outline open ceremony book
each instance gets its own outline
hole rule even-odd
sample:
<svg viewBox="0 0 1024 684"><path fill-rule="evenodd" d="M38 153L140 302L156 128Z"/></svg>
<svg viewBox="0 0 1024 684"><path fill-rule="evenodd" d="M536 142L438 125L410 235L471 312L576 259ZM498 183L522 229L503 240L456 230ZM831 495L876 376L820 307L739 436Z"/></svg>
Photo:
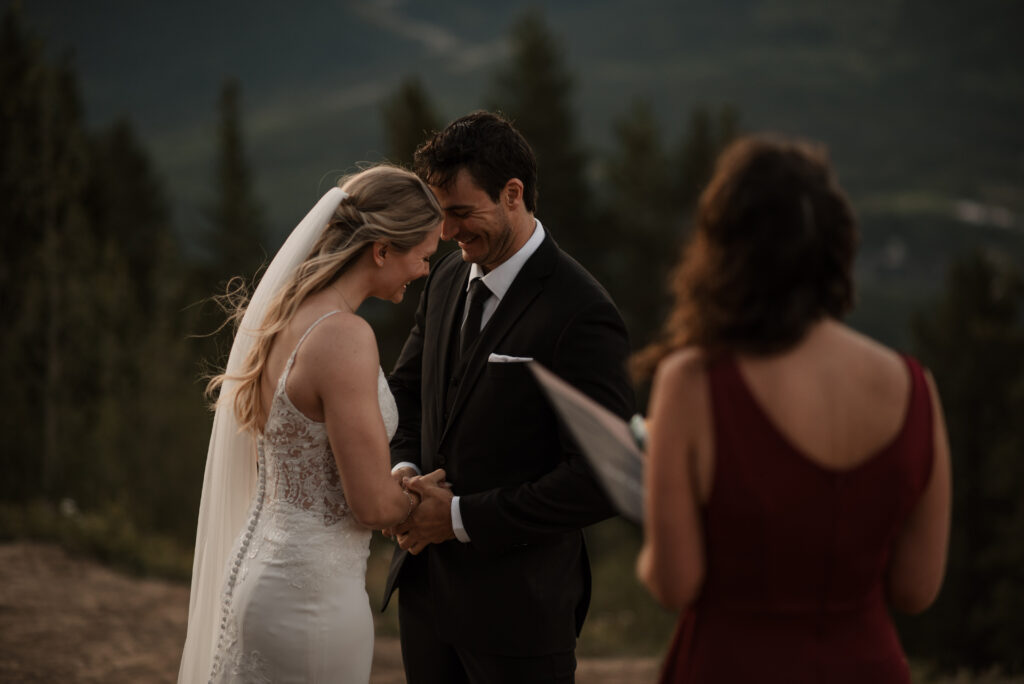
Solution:
<svg viewBox="0 0 1024 684"><path fill-rule="evenodd" d="M552 403L557 413L591 464L612 502L623 516L634 523L642 524L644 511L643 471L644 467L640 444L643 440L643 424L640 416L635 416L631 425L558 377L535 361L529 361L527 365Z"/></svg>

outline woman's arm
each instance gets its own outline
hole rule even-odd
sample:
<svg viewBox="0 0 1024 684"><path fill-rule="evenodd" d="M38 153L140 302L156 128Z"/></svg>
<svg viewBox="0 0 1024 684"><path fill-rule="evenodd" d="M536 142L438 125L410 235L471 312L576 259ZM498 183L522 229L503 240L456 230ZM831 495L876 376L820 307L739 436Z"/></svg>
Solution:
<svg viewBox="0 0 1024 684"><path fill-rule="evenodd" d="M417 494L403 492L402 488L391 476L387 435L378 400L379 359L375 337L368 323L356 315L342 314L324 322L305 342L303 363L311 370L303 375L310 379L321 402L330 442L349 507L359 523L370 528L390 527L405 520L419 499Z"/></svg>
<svg viewBox="0 0 1024 684"><path fill-rule="evenodd" d="M690 349L672 354L659 365L652 387L649 411L647 459L645 474L646 500L645 540L637 565L638 576L657 600L670 609L683 610L699 596L705 572L705 557L700 508L702 481L699 471L710 468L711 427L708 385L703 356L699 351ZM700 460L706 465L704 469L697 468Z"/></svg>
<svg viewBox="0 0 1024 684"><path fill-rule="evenodd" d="M926 373L932 406L934 458L930 479L922 495L912 511L895 545L888 569L888 588L890 604L901 612L918 613L926 609L935 599L942 585L945 569L951 518L951 477L950 452L943 413L937 388L930 373Z"/></svg>

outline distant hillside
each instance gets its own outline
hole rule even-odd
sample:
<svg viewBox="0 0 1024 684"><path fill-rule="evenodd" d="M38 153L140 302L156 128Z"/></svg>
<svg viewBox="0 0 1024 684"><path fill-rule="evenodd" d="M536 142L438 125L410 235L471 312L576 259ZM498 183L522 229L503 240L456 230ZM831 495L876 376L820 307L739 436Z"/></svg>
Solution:
<svg viewBox="0 0 1024 684"><path fill-rule="evenodd" d="M746 130L773 130L824 140L861 215L865 238L860 270L864 305L892 312L857 315L868 329L887 328L874 319L905 320L907 307L933 292L950 257L972 244L990 245L1020 262L1024 220L1024 43L1019 40L1024 4L1015 0L940 1L892 0L867 3L819 3L808 0L692 0L685 2L573 0L544 7L551 29L564 39L564 55L575 77L575 100L581 133L595 165L609 151L611 123L637 96L650 100L663 125L666 144L676 144L690 110L697 104L735 104ZM322 4L306 0L283 6L269 0L253 0L242 13L216 3L94 4L50 1L27 3L26 11L55 52L71 49L83 84L86 109L98 125L123 115L136 122L169 185L180 229L189 236L203 227L199 208L209 196L216 90L229 74L241 79L247 139L258 188L281 238L332 180L361 160L379 160L384 154L379 105L405 75L419 73L443 117L451 118L481 105L505 52L508 26L530 3L486 5L463 1ZM995 208L996 213L970 217L956 211L962 199ZM906 332L886 332L883 337L902 341Z"/></svg>
<svg viewBox="0 0 1024 684"><path fill-rule="evenodd" d="M986 225L972 225L946 217L922 215L869 215L862 218L862 239L857 266L858 304L849 320L861 330L895 347L909 351L911 347L911 324L914 317L929 308L939 295L951 261L971 249L980 249L994 256L998 262L1015 264L1018 269L1024 269L1024 229L1009 229Z"/></svg>
<svg viewBox="0 0 1024 684"><path fill-rule="evenodd" d="M577 108L584 137L596 151L608 146L610 120L638 96L651 99L673 138L694 104L733 102L750 129L775 129L822 139L832 147L846 183L858 195L911 189L1013 203L1018 214L1024 207L1020 189L1024 178L1024 54L1018 34L1024 22L1024 4L1011 0L979 0L970 3L914 1L826 4L800 0L692 0L683 4L640 0L629 3L578 0L553 4L545 9L553 31L564 38L565 56L576 77ZM452 117L480 104L503 50L507 27L529 2L483 7L471 2L322 4L310 1L293 3L286 12L269 0L254 0L241 14L225 6L193 3L89 6L72 2L28 2L27 11L56 52L71 49L84 85L87 109L98 122L123 114L140 124L182 203L200 200L209 162L216 88L224 76L239 76L244 88L250 141L264 193L275 217L290 220L293 207L303 207L322 173L382 154L378 104L405 74L420 72L443 114Z"/></svg>

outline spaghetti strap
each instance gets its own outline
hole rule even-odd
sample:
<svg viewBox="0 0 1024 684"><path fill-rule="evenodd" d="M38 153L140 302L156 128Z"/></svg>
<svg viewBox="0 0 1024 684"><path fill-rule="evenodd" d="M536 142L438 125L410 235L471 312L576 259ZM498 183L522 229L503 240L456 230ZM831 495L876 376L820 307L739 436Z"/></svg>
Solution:
<svg viewBox="0 0 1024 684"><path fill-rule="evenodd" d="M324 314L311 324L299 339L290 355L280 379L279 380L279 388L284 386L300 347L308 336L313 330L318 325L327 318L335 314L343 312L340 310L334 310Z"/></svg>

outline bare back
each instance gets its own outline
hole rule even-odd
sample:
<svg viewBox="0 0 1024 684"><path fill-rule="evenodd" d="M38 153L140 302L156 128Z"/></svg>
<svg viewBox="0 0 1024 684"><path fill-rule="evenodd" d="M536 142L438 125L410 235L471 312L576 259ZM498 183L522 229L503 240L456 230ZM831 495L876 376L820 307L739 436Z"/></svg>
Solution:
<svg viewBox="0 0 1024 684"><path fill-rule="evenodd" d="M906 364L896 353L837 322L825 321L814 326L804 340L791 350L773 357L739 357L739 370L761 409L784 438L804 457L822 467L841 471L857 467L879 452L897 436L905 419L911 390L910 376Z"/></svg>

